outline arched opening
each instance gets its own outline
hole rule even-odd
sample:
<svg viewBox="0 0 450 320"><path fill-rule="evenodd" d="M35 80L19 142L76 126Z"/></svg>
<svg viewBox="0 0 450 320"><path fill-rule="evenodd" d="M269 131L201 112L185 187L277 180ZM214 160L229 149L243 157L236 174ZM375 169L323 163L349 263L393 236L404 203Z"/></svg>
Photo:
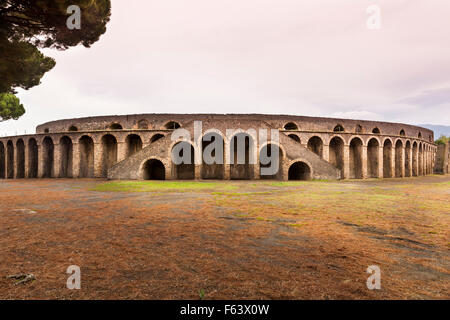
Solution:
<svg viewBox="0 0 450 320"><path fill-rule="evenodd" d="M333 130L335 132L343 132L345 131L343 126L339 124L335 126Z"/></svg>
<svg viewBox="0 0 450 320"><path fill-rule="evenodd" d="M172 121L168 121L170 122L166 123L165 128L171 130L177 129L181 127L181 126L178 122Z"/></svg>
<svg viewBox="0 0 450 320"><path fill-rule="evenodd" d="M349 159L349 167L350 171L349 174L349 178L354 179L362 179L363 177L362 166L362 150L363 142L358 138L353 138L350 143L350 145L349 152L350 150Z"/></svg>
<svg viewBox="0 0 450 320"><path fill-rule="evenodd" d="M50 132L49 128L45 128L44 131L44 133L49 133Z"/></svg>
<svg viewBox="0 0 450 320"><path fill-rule="evenodd" d="M386 139L383 146L383 177L386 178L391 178L392 176L392 142L388 139Z"/></svg>
<svg viewBox="0 0 450 320"><path fill-rule="evenodd" d="M172 152L172 156L173 170L174 178L180 180L191 180L195 179L195 164L194 160L195 154L193 146L187 142L183 141L178 143L173 147ZM180 160L180 164L176 164L173 160L175 159Z"/></svg>
<svg viewBox="0 0 450 320"><path fill-rule="evenodd" d="M367 164L368 176L371 178L375 178L379 177L379 143L377 139L373 138L369 141L368 145L367 154Z"/></svg>
<svg viewBox="0 0 450 320"><path fill-rule="evenodd" d="M315 153L316 154L321 157L323 156L323 143L322 139L316 136L315 136L311 138L310 138L307 145L308 149Z"/></svg>
<svg viewBox="0 0 450 320"><path fill-rule="evenodd" d="M299 161L291 165L288 172L288 179L291 180L310 180L312 179L311 174L311 169L306 163Z"/></svg>
<svg viewBox="0 0 450 320"><path fill-rule="evenodd" d="M14 146L12 141L11 140L7 142L7 178L9 179L13 179L14 177Z"/></svg>
<svg viewBox="0 0 450 320"><path fill-rule="evenodd" d="M246 180L253 179L254 173L254 165L253 152L254 144L253 140L251 136L245 133L238 133L231 139L230 148L230 179L235 180Z"/></svg>
<svg viewBox="0 0 450 320"><path fill-rule="evenodd" d="M149 126L147 120L143 119L139 121L138 124L138 129L148 129Z"/></svg>
<svg viewBox="0 0 450 320"><path fill-rule="evenodd" d="M405 130L403 129L401 129L399 135L401 136L405 136Z"/></svg>
<svg viewBox="0 0 450 320"><path fill-rule="evenodd" d="M356 125L355 130L356 133L362 133L363 130L361 125L357 124L359 125Z"/></svg>
<svg viewBox="0 0 450 320"><path fill-rule="evenodd" d="M69 131L72 132L77 132L78 130L79 129L75 126L73 125L69 127Z"/></svg>
<svg viewBox="0 0 450 320"><path fill-rule="evenodd" d="M419 156L418 163L419 167L418 171L418 175L422 175L424 174L423 167L424 160L423 157L423 148L422 143L420 143L419 148Z"/></svg>
<svg viewBox="0 0 450 320"><path fill-rule="evenodd" d="M396 144L395 145L395 177L399 178L403 176L402 170L404 161L403 156L403 144L401 140L397 140Z"/></svg>
<svg viewBox="0 0 450 320"><path fill-rule="evenodd" d="M289 134L288 137L295 141L299 143L301 143L300 137L298 135L294 134Z"/></svg>
<svg viewBox="0 0 450 320"><path fill-rule="evenodd" d="M343 178L344 160L344 141L339 137L335 137L330 141L329 148L329 162L341 171L341 178Z"/></svg>
<svg viewBox="0 0 450 320"><path fill-rule="evenodd" d="M43 168L42 177L45 178L49 178L53 177L54 171L54 145L53 141L50 137L46 137L43 141Z"/></svg>
<svg viewBox="0 0 450 320"><path fill-rule="evenodd" d="M260 179L268 179L283 180L283 173L282 169L283 157L282 151L278 145L269 143L261 149L259 157L260 161Z"/></svg>
<svg viewBox="0 0 450 320"><path fill-rule="evenodd" d="M0 143L0 179L5 179L5 148L3 143L1 141Z"/></svg>
<svg viewBox="0 0 450 320"><path fill-rule="evenodd" d="M165 168L162 162L158 160L154 159L153 159L146 161L143 167L143 179L146 180L165 180Z"/></svg>
<svg viewBox="0 0 450 320"><path fill-rule="evenodd" d="M150 140L150 143L153 143L164 137L164 135L160 134L155 134L155 136L154 134Z"/></svg>
<svg viewBox="0 0 450 320"><path fill-rule="evenodd" d="M60 177L63 178L69 178L73 177L73 146L72 139L67 136L65 136L61 138L60 143Z"/></svg>
<svg viewBox="0 0 450 320"><path fill-rule="evenodd" d="M418 134L418 138L421 139L422 138L422 134L420 131Z"/></svg>
<svg viewBox="0 0 450 320"><path fill-rule="evenodd" d="M141 150L143 145L142 140L140 136L135 134L130 134L132 135L128 135L126 139L127 151L127 157L129 157L133 155Z"/></svg>
<svg viewBox="0 0 450 320"><path fill-rule="evenodd" d="M298 130L298 125L293 122L289 122L285 124L284 127L285 130L293 131Z"/></svg>
<svg viewBox="0 0 450 320"><path fill-rule="evenodd" d="M37 142L34 138L30 138L28 142L28 178L37 178L38 176L38 147Z"/></svg>
<svg viewBox="0 0 450 320"><path fill-rule="evenodd" d="M412 158L412 170L413 176L418 176L418 147L417 142L415 142L413 143Z"/></svg>
<svg viewBox="0 0 450 320"><path fill-rule="evenodd" d="M122 130L123 128L121 124L117 123L112 123L109 128L112 130Z"/></svg>
<svg viewBox="0 0 450 320"><path fill-rule="evenodd" d="M25 178L25 145L23 140L19 139L16 144L17 152L16 158L17 166L17 173L16 177L20 179L21 178Z"/></svg>
<svg viewBox="0 0 450 320"><path fill-rule="evenodd" d="M406 142L405 155L405 177L410 177L411 175L411 145L410 141L408 141Z"/></svg>
<svg viewBox="0 0 450 320"><path fill-rule="evenodd" d="M202 141L202 157L203 161L201 169L201 175L202 179L224 179L224 143L223 139L221 135L217 133L212 132L204 135Z"/></svg>
<svg viewBox="0 0 450 320"><path fill-rule="evenodd" d="M372 130L373 135L374 134L380 134L380 129L376 127Z"/></svg>
<svg viewBox="0 0 450 320"><path fill-rule="evenodd" d="M94 177L94 143L92 138L88 136L84 136L79 139L80 162L80 168L79 172L80 178L90 178Z"/></svg>
<svg viewBox="0 0 450 320"><path fill-rule="evenodd" d="M103 136L101 141L102 145L102 175L103 177L107 177L108 170L117 163L117 158L118 150L117 141L115 137L112 135L108 134Z"/></svg>

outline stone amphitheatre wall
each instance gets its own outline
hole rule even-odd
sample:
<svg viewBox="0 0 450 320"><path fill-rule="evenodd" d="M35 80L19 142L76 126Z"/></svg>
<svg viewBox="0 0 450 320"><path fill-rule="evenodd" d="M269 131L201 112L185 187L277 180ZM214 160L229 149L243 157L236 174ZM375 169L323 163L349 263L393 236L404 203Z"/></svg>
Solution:
<svg viewBox="0 0 450 320"><path fill-rule="evenodd" d="M199 164L175 166L171 161L171 152L177 141L172 141L171 134L178 127L184 128L193 135L193 121L203 121L203 133L209 130L221 131L225 153L231 152L232 140L225 136L226 129L280 129L279 146L272 143L274 150L281 152L280 173L270 178L282 180L297 179L334 179L408 177L431 174L435 163L436 148L432 130L404 124L380 122L281 115L158 114L141 114L143 115L107 116L53 121L38 126L35 134L0 138L0 179L27 178L59 178L108 177L112 179L257 179L264 178L260 173L263 166L258 161L253 165L214 165ZM255 148L258 160L261 149L268 146L259 145L259 137L257 132L255 136L248 135L248 144Z"/></svg>

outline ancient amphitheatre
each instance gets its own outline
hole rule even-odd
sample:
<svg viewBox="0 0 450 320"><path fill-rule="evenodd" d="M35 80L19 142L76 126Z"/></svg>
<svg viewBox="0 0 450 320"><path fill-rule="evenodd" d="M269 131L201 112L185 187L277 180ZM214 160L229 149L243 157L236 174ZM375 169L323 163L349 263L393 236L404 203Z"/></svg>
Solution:
<svg viewBox="0 0 450 320"><path fill-rule="evenodd" d="M340 179L351 179L408 177L432 174L436 148L432 130L405 124L369 121L281 115L235 114L142 114L138 115L106 116L61 120L45 123L36 127L36 134L0 138L0 179L27 178L96 178L154 180L216 179L221 180L256 180L266 178L281 180ZM171 133L178 128L184 128L193 134L194 121L202 121L204 135L210 135L209 141L221 141L225 155L232 151L234 139L244 134L246 143L246 164L188 164L174 165L171 160L171 152L175 144L184 142L171 141ZM278 173L273 176L260 176L261 166L257 159L254 165L248 162L250 150L255 150L256 160L265 147L265 152L279 152L281 160ZM279 145L269 142L265 145L258 145L258 137L251 134L248 129L280 129ZM225 136L226 129L242 129L230 138ZM202 140L199 144L203 150L209 143ZM195 144L190 140L192 151Z"/></svg>

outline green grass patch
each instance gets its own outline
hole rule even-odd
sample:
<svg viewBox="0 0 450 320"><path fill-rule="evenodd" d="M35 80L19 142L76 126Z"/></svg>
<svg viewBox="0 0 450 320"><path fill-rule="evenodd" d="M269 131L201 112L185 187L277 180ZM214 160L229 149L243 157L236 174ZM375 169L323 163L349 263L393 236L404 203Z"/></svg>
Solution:
<svg viewBox="0 0 450 320"><path fill-rule="evenodd" d="M162 192L175 191L179 192L200 191L233 190L237 188L236 186L227 184L211 182L180 181L179 181L112 181L97 185L89 190L91 191L110 192Z"/></svg>

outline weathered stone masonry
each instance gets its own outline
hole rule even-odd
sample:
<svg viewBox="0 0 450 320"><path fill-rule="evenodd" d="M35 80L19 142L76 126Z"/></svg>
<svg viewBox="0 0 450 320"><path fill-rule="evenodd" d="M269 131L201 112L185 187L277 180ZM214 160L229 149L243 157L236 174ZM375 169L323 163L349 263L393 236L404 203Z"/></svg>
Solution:
<svg viewBox="0 0 450 320"><path fill-rule="evenodd" d="M143 114L137 115L96 117L55 121L39 125L35 134L0 138L0 179L41 178L70 178L101 177L113 179L259 179L268 178L282 180L390 178L395 177L408 177L431 174L435 164L436 147L432 130L404 124L367 121L281 115L233 114L229 115L207 114ZM230 156L237 136L244 135L246 143L246 160L255 155L256 164L206 164L174 165L171 160L172 148L179 143L192 143L193 158L200 156L203 149L208 146L209 141L199 141L202 150L195 149L195 142L171 141L171 134L178 126L187 129L194 138L193 121L203 121L203 136L210 136L223 143L225 156ZM266 177L261 175L260 153L265 149L280 154L280 169L277 175ZM258 131L260 129L280 129L279 145L270 141L265 145L259 145ZM226 129L241 129L229 140L226 135ZM247 133L247 129L256 129L256 136ZM251 154L251 150L256 150L256 155Z"/></svg>

